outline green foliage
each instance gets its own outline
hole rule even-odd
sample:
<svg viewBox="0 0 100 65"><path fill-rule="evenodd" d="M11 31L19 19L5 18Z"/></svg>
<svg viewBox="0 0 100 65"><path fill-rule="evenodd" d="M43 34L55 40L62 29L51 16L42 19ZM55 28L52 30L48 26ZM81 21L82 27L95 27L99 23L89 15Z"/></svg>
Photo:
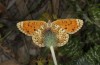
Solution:
<svg viewBox="0 0 100 65"><path fill-rule="evenodd" d="M90 15L93 16L94 20L96 21L100 21L100 7L99 9L100 5L100 4L95 4L97 5L91 5L89 9Z"/></svg>
<svg viewBox="0 0 100 65"><path fill-rule="evenodd" d="M0 27L1 29L4 25L0 23Z"/></svg>
<svg viewBox="0 0 100 65"><path fill-rule="evenodd" d="M90 19L92 20L92 24L93 23L99 27L100 29L100 7L99 9L100 5L100 4L95 4L97 5L91 5L89 9L88 8L89 15L91 16Z"/></svg>
<svg viewBox="0 0 100 65"><path fill-rule="evenodd" d="M85 56L84 56L87 62L89 62L90 65L99 65L100 63L100 51L99 53L100 49L100 46L99 45L95 45L94 48L91 48L88 53L87 52Z"/></svg>
<svg viewBox="0 0 100 65"><path fill-rule="evenodd" d="M100 64L100 52L99 51L100 51L100 46L97 45L94 48L92 48L84 56L82 56L78 60L74 60L73 63L69 63L68 65L99 65ZM74 64L73 64L74 63Z"/></svg>

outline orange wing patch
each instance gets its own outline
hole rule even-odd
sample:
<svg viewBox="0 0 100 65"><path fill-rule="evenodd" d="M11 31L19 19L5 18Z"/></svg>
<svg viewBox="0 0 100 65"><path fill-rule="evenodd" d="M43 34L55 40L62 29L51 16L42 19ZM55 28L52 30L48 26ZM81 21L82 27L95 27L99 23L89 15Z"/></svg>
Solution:
<svg viewBox="0 0 100 65"><path fill-rule="evenodd" d="M17 26L19 29L20 30L24 33L29 36L33 36L31 35L37 30L44 27L40 27L42 26L46 23L43 21L38 21L32 20L30 21L24 21L17 23Z"/></svg>
<svg viewBox="0 0 100 65"><path fill-rule="evenodd" d="M83 21L79 19L60 19L55 21L54 20L53 24L57 25L66 30L68 32L66 33L72 34L76 32L82 27L83 23Z"/></svg>

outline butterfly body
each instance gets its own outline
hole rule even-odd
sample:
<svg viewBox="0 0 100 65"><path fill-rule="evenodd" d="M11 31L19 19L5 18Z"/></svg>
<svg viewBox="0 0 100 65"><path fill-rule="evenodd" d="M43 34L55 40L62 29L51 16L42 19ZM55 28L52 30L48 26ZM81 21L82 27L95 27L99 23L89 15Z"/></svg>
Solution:
<svg viewBox="0 0 100 65"><path fill-rule="evenodd" d="M79 30L82 26L83 25L83 21L79 19L60 19L53 22L50 22L50 21L47 23L44 21L33 20L29 21L24 21L17 23L17 26L21 32L25 33L27 36L31 36L34 43L40 47L50 46L51 45L55 46L59 46L59 47L64 45L68 42L69 36L69 34L73 34Z"/></svg>

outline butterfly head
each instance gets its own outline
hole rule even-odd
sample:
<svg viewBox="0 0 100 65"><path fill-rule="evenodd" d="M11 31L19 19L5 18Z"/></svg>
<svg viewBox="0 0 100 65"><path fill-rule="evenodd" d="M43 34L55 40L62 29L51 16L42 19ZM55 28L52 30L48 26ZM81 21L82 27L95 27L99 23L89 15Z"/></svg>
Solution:
<svg viewBox="0 0 100 65"><path fill-rule="evenodd" d="M48 20L47 24L47 28L51 28L52 24L51 20Z"/></svg>

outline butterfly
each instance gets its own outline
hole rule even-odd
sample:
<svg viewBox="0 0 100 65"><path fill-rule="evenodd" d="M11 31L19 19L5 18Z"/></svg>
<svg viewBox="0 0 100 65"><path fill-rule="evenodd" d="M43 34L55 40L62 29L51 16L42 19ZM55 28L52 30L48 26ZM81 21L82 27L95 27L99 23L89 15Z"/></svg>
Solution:
<svg viewBox="0 0 100 65"><path fill-rule="evenodd" d="M69 38L69 34L73 34L78 31L78 30L82 28L83 24L83 20L79 19L59 19L57 20L56 20L52 22L50 22L50 21L46 23L45 21L34 20L22 21L17 23L17 25L18 29L26 35L29 36L31 36L34 43L40 47L45 47L46 45L44 43L44 37L45 33L48 33L46 31L50 30L48 31L53 32L57 40L55 41L57 42L55 46L58 46L59 47L64 45L68 42Z"/></svg>

